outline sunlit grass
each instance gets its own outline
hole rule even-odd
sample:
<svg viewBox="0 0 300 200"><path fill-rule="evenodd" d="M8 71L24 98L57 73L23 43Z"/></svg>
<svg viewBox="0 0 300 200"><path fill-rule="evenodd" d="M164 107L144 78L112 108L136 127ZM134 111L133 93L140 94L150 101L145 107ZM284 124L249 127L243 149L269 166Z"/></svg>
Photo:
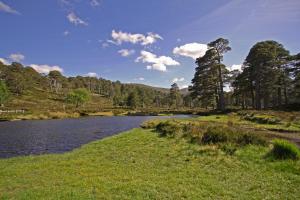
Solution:
<svg viewBox="0 0 300 200"><path fill-rule="evenodd" d="M23 157L0 160L0 199L139 199L265 199L300 199L300 161L270 161L264 158L270 147L248 146L237 150L233 156L227 155L213 146L206 146L190 144L183 140L162 138L150 130L135 129L126 133L99 141L94 142L72 152L58 155L50 155Z"/></svg>

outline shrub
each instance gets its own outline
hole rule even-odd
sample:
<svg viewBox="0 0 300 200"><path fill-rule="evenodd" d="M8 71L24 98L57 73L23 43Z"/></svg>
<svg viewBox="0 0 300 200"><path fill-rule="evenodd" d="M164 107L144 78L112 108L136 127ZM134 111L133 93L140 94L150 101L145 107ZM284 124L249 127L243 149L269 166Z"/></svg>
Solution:
<svg viewBox="0 0 300 200"><path fill-rule="evenodd" d="M200 144L203 136L203 134L206 129L206 127L202 125L198 124L194 124L190 123L188 124L186 124L183 128L183 137L184 137L190 140L188 141L192 143L196 143Z"/></svg>
<svg viewBox="0 0 300 200"><path fill-rule="evenodd" d="M205 144L228 143L227 142L235 144L242 146L251 144L258 145L265 145L267 144L267 140L262 136L256 133L247 131L239 128L234 127L218 126L213 126L208 128L206 132L203 134L202 141Z"/></svg>
<svg viewBox="0 0 300 200"><path fill-rule="evenodd" d="M175 136L175 135L180 133L182 130L182 126L178 123L177 123L174 121L167 121L163 122L160 122L156 127L156 131L160 133L160 136L164 137L165 136Z"/></svg>
<svg viewBox="0 0 300 200"><path fill-rule="evenodd" d="M152 129L156 128L159 123L161 123L161 121L159 120L154 119L152 120L148 120L144 122L140 125L142 127L140 128L148 129Z"/></svg>
<svg viewBox="0 0 300 200"><path fill-rule="evenodd" d="M252 144L257 145L266 145L267 143L267 139L262 136L256 133L252 132L244 132L240 134L239 134L237 138L237 142L235 143L239 143L238 144L243 146L246 145Z"/></svg>
<svg viewBox="0 0 300 200"><path fill-rule="evenodd" d="M241 118L245 120L255 122L261 124L278 124L280 121L281 120L274 117L275 116L261 115L256 115L253 113L249 113L251 114L242 115L242 117Z"/></svg>
<svg viewBox="0 0 300 200"><path fill-rule="evenodd" d="M277 139L273 141L273 148L269 154L270 155L274 158L277 159L291 159L296 160L300 158L300 152L298 148L295 144L291 143L288 141L280 139Z"/></svg>
<svg viewBox="0 0 300 200"><path fill-rule="evenodd" d="M231 143L227 143L229 144L225 144L221 146L221 150L227 154L228 155L232 155L236 152L237 148L237 146Z"/></svg>
<svg viewBox="0 0 300 200"><path fill-rule="evenodd" d="M227 130L223 129L226 127L220 126L210 126L212 127L208 127L208 128L204 134L203 133L202 142L205 144L214 144L226 142L228 141L228 137L227 134L228 128Z"/></svg>

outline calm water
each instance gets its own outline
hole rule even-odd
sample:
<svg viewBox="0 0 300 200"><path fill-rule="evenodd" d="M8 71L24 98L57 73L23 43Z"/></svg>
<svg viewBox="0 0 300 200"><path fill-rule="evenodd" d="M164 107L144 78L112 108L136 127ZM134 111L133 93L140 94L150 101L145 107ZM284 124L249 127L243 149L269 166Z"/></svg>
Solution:
<svg viewBox="0 0 300 200"><path fill-rule="evenodd" d="M0 158L5 158L23 155L37 154L54 153L60 153L72 150L92 141L113 135L137 127L144 121L153 118L149 116L117 116L115 117L90 117L75 119L47 120L32 120L26 121L4 122L0 122ZM189 117L185 115L178 115L177 117Z"/></svg>

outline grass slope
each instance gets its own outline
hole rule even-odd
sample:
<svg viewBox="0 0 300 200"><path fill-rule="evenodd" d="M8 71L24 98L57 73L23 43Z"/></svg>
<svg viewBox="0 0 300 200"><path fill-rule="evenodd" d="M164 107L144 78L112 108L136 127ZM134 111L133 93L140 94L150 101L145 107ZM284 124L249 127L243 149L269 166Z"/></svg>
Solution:
<svg viewBox="0 0 300 200"><path fill-rule="evenodd" d="M161 138L149 130L135 129L126 133L99 141L94 142L72 152L58 155L49 155L22 157L0 160L0 199L127 199L264 199L300 199L300 161L270 161L263 158L269 149L264 147L250 146L241 149L233 156L226 155L214 147L189 144L181 140Z"/></svg>

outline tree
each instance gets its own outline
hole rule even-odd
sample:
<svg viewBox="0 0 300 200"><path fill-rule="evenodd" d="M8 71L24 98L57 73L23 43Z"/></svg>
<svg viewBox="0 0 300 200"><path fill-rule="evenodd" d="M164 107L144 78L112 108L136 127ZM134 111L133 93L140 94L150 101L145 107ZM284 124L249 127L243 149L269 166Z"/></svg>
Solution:
<svg viewBox="0 0 300 200"><path fill-rule="evenodd" d="M229 40L221 38L218 39L210 43L209 42L208 47L212 48L212 49L215 54L215 58L217 61L217 66L216 64L218 75L218 81L219 89L218 93L219 97L218 108L221 110L225 110L225 105L224 92L223 87L224 89L224 80L223 78L225 70L223 69L226 69L224 65L221 63L223 60L223 55L227 52L231 50L231 47L229 47Z"/></svg>
<svg viewBox="0 0 300 200"><path fill-rule="evenodd" d="M4 106L4 102L5 104L9 98L10 94L9 95L9 91L5 83L3 82L5 81L0 80L0 104L2 108Z"/></svg>
<svg viewBox="0 0 300 200"><path fill-rule="evenodd" d="M281 103L281 93L282 85L286 86L286 82L287 78L285 72L284 66L285 60L289 55L288 51L284 49L283 45L278 43L275 41L264 41L256 44L252 47L245 61L244 65L249 68L248 72L250 72L249 76L249 80L254 87L255 93L255 109L262 109L262 99L263 101L263 107L265 108L269 107L270 97L277 95L277 102ZM276 91L276 94L273 93ZM284 90L286 90L285 86Z"/></svg>
<svg viewBox="0 0 300 200"><path fill-rule="evenodd" d="M50 71L48 75L49 82L50 88L50 90L55 92L56 93L57 93L62 89L63 85L63 84L66 80L64 76L59 71L55 70L54 71Z"/></svg>
<svg viewBox="0 0 300 200"><path fill-rule="evenodd" d="M76 89L68 93L68 94L66 98L66 102L70 103L75 105L77 109L80 105L81 105L89 101L90 99L90 94L88 90L83 88L78 88L80 89Z"/></svg>
<svg viewBox="0 0 300 200"><path fill-rule="evenodd" d="M171 106L174 106L174 104L176 108L178 108L180 100L181 95L180 97L180 95L179 88L177 84L178 83L174 83L171 85L170 92L170 102Z"/></svg>
<svg viewBox="0 0 300 200"><path fill-rule="evenodd" d="M134 91L130 93L127 99L127 106L134 108L138 107L139 103L139 99L136 91Z"/></svg>
<svg viewBox="0 0 300 200"><path fill-rule="evenodd" d="M226 45L228 45L228 41L221 38L209 44L212 47L207 51L203 57L197 58L196 63L197 65L195 74L192 80L192 85L189 89L191 92L191 96L200 100L202 105L206 107L211 106L215 107L216 104L219 110L225 110L224 90L223 92L224 82L228 79L226 78L228 71L225 66L221 63L223 56L223 54L231 48Z"/></svg>

